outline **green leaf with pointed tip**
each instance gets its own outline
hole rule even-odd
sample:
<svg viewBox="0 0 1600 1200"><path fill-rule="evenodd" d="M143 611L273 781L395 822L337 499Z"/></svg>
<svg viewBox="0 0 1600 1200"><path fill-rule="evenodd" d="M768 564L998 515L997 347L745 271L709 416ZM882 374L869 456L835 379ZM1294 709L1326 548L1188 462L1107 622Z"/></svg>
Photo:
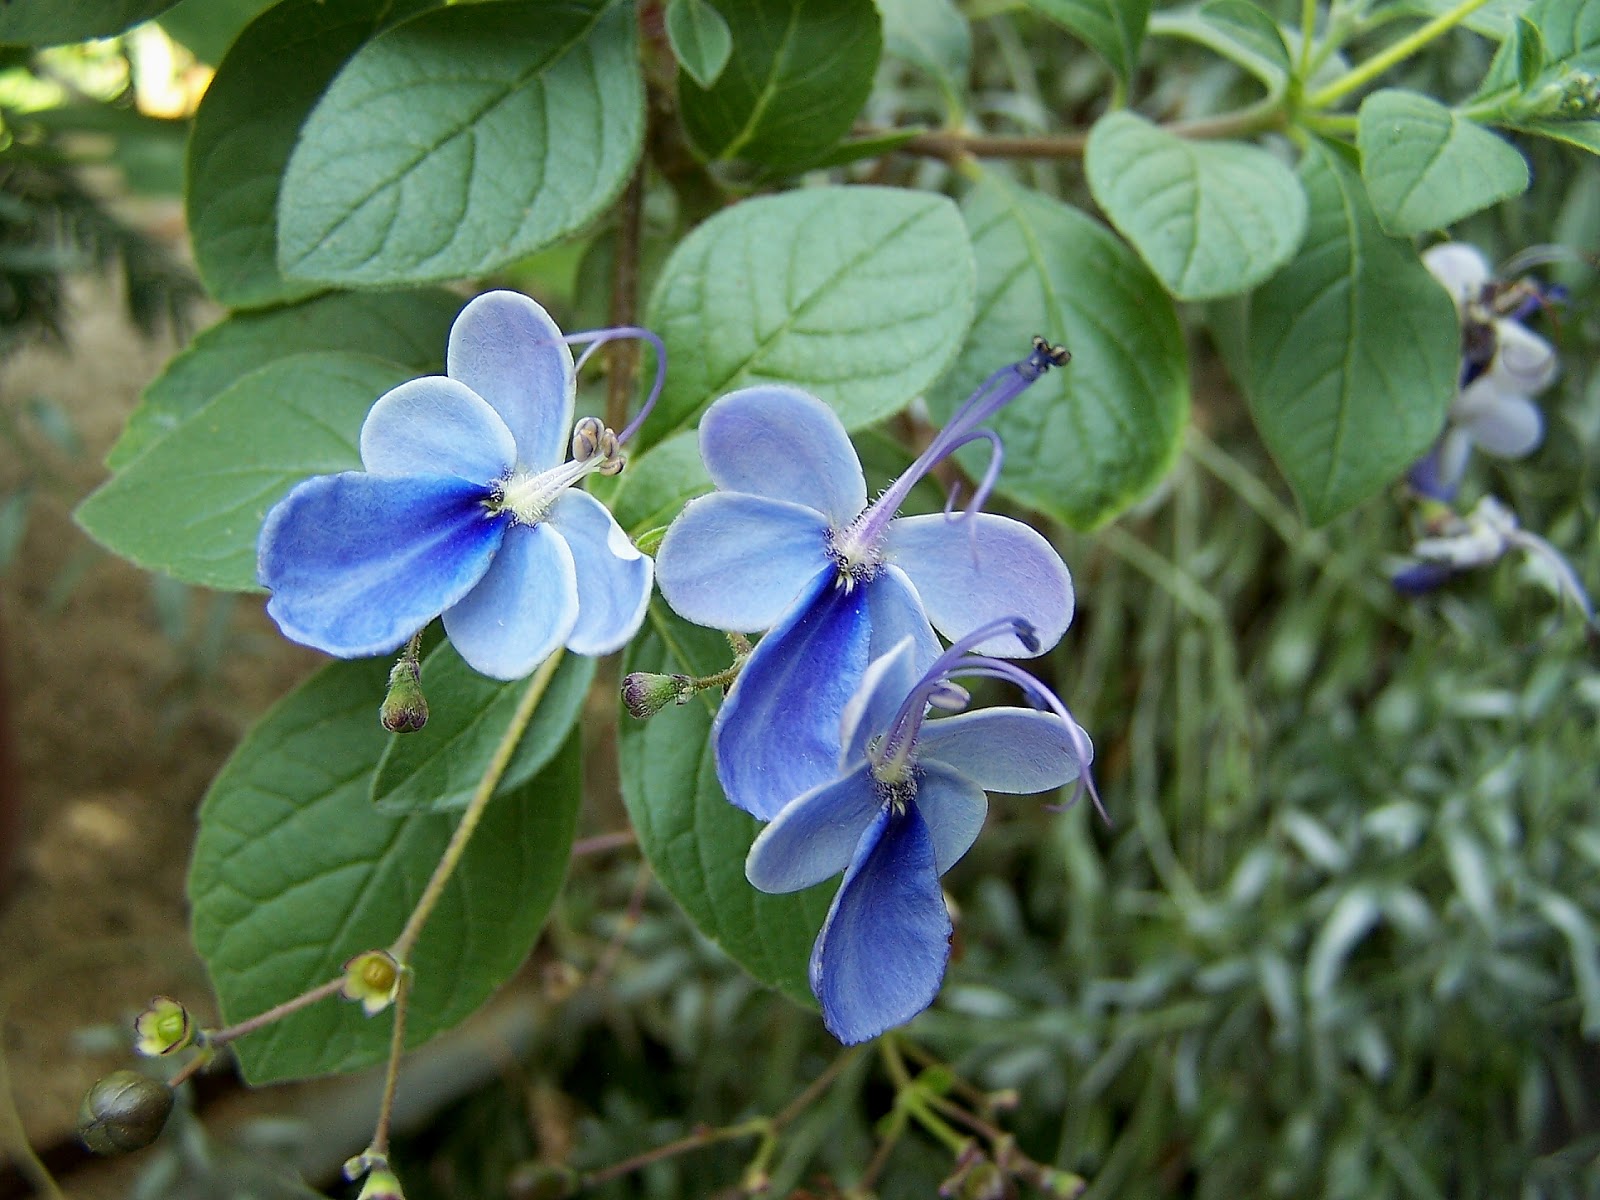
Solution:
<svg viewBox="0 0 1600 1200"><path fill-rule="evenodd" d="M718 784L709 736L717 703L706 691L682 706L672 705L644 722L622 712L619 736L619 760L623 798L642 849L657 876L699 929L755 978L801 1004L813 1005L808 982L808 956L838 884L833 880L796 894L770 895L758 891L744 878L743 861L760 825L753 818L728 803ZM690 625L655 603L643 631L626 652L623 670L700 676L726 669L732 656L722 634Z"/></svg>
<svg viewBox="0 0 1600 1200"><path fill-rule="evenodd" d="M293 355L248 374L229 387L167 437L95 491L75 512L78 523L106 547L148 569L163 572L183 581L223 590L256 591L256 540L267 510L298 481L312 475L360 469L359 431L370 407L381 394L412 376L408 367L337 351Z"/></svg>
<svg viewBox="0 0 1600 1200"><path fill-rule="evenodd" d="M1308 148L1299 170L1311 205L1307 235L1296 259L1253 294L1249 308L1246 373L1251 409L1262 437L1312 523L1325 523L1383 489L1427 450L1442 427L1459 371L1459 330L1452 300L1422 265L1412 245L1386 236L1367 202L1365 187L1335 150L1317 141Z"/></svg>
<svg viewBox="0 0 1600 1200"><path fill-rule="evenodd" d="M227 1024L246 1019L339 975L343 961L364 950L388 946L399 933L453 832L453 818L422 814L395 819L375 812L368 800L371 778L389 738L376 720L389 663L369 660L330 665L272 709L244 740L213 783L202 809L188 885L195 944L206 964ZM472 1014L525 959L561 885L571 847L581 789L579 740L575 735L536 778L491 803L410 957L414 978L406 1028L406 1045L418 1046ZM393 1016L365 1017L359 1005L329 998L234 1043L245 1078L253 1085L358 1069L385 1060Z"/></svg>
<svg viewBox="0 0 1600 1200"><path fill-rule="evenodd" d="M1519 87L1526 91L1533 87L1544 68L1547 57L1542 36L1536 26L1524 16L1519 15L1516 19L1513 34L1515 41L1514 47L1516 76Z"/></svg>
<svg viewBox="0 0 1600 1200"><path fill-rule="evenodd" d="M229 307L253 307L291 301L318 291L318 285L284 280L277 265L276 213L283 174L304 120L339 68L380 28L393 20L391 0L351 0L335 6L321 0L289 0L250 22L223 60L195 116L187 154L187 217L197 265L211 295Z"/></svg>
<svg viewBox="0 0 1600 1200"><path fill-rule="evenodd" d="M527 0L445 6L396 25L366 43L341 70L306 121L289 161L278 207L279 266L290 279L373 286L485 274L569 234L602 212L620 191L637 162L643 137L643 101L632 6L597 0L572 0L559 6Z"/></svg>
<svg viewBox="0 0 1600 1200"><path fill-rule="evenodd" d="M1241 143L1192 141L1176 136L1125 110L1102 117L1091 130L1085 156L1086 175L1096 202L1175 297L1184 300L1210 299L1245 291L1265 279L1292 256L1304 233L1307 212L1304 193L1292 171L1270 153Z"/></svg>
<svg viewBox="0 0 1600 1200"><path fill-rule="evenodd" d="M0 8L0 44L50 46L114 35L173 6L177 0L7 0Z"/></svg>
<svg viewBox="0 0 1600 1200"><path fill-rule="evenodd" d="M391 735L371 781L371 799L379 811L389 814L456 811L468 805L526 690L526 680L504 682L482 676L470 668L447 641L435 648L421 665L421 685L429 707L429 721L417 732ZM496 789L497 797L521 787L552 759L578 720L597 664L593 658L564 653Z"/></svg>
<svg viewBox="0 0 1600 1200"><path fill-rule="evenodd" d="M1150 0L1025 0L1026 5L1067 29L1096 51L1125 84L1131 77L1150 15Z"/></svg>
<svg viewBox="0 0 1600 1200"><path fill-rule="evenodd" d="M665 23L670 46L680 66L703 88L711 87L726 66L732 50L732 37L726 22L709 0L668 0Z"/></svg>
<svg viewBox="0 0 1600 1200"><path fill-rule="evenodd" d="M936 82L944 96L947 113L957 114L962 111L968 90L971 64L971 35L968 21L951 0L876 0L883 24L884 54L915 66Z"/></svg>
<svg viewBox="0 0 1600 1200"><path fill-rule="evenodd" d="M1530 180L1527 163L1514 146L1421 93L1398 89L1387 89L1372 93L1361 104L1358 119L1358 144L1361 154L1361 171L1374 212L1387 232L1401 237L1444 228L1462 218L1527 190Z"/></svg>
<svg viewBox="0 0 1600 1200"><path fill-rule="evenodd" d="M956 207L944 197L906 190L872 187L817 187L746 201L711 218L678 245L661 271L648 307L647 324L663 337L671 365L663 395L644 432L655 440L694 423L706 403L727 392L753 384L780 383L803 387L830 404L849 428L859 428L896 412L938 378L953 357L971 321L974 284L970 243Z"/></svg>
<svg viewBox="0 0 1600 1200"><path fill-rule="evenodd" d="M1532 134L1571 145L1595 154L1600 154L1600 121L1549 121L1545 122L1529 122L1511 126L1518 131Z"/></svg>
<svg viewBox="0 0 1600 1200"><path fill-rule="evenodd" d="M321 350L341 350L405 364L418 375L442 370L447 333L463 302L459 296L436 288L386 293L333 293L290 307L234 315L198 335L143 392L141 400L107 458L107 466L119 472L179 426L223 390L248 373L292 354Z"/></svg>
<svg viewBox="0 0 1600 1200"><path fill-rule="evenodd" d="M881 48L880 18L871 0L720 0L717 7L732 33L732 61L711 87L701 87L685 75L679 78L679 105L684 127L696 148L708 159L741 159L784 171L806 167L846 135L870 92Z"/></svg>
<svg viewBox="0 0 1600 1200"><path fill-rule="evenodd" d="M1188 376L1184 344L1173 305L1156 279L1125 244L1084 213L1044 195L989 177L965 199L961 211L970 228L979 264L979 316L953 371L929 397L930 408L941 421L992 371L1025 355L1031 333L1068 346L1074 358L1064 369L1050 371L989 422L1005 442L1005 461L998 489L1015 500L1083 529L1112 519L1155 485L1176 459L1188 414ZM980 470L987 447L976 447L968 467Z"/></svg>
<svg viewBox="0 0 1600 1200"><path fill-rule="evenodd" d="M1272 17L1250 0L1208 0L1194 8L1169 10L1156 14L1150 22L1150 33L1179 37L1204 45L1248 71L1275 93L1286 85L1292 71L1291 59L1281 31Z"/></svg>

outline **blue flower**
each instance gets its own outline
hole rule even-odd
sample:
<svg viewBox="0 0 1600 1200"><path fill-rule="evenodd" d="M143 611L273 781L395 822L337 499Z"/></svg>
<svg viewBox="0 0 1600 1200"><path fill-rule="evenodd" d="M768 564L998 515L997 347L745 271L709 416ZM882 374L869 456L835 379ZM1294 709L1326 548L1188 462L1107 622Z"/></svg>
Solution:
<svg viewBox="0 0 1600 1200"><path fill-rule="evenodd" d="M924 669L939 653L933 629L954 641L1000 617L1016 614L1038 632L1034 650L1008 631L995 633L980 650L1013 657L1043 652L1057 642L1073 616L1073 590L1068 570L1045 537L1020 522L978 511L998 473L1001 457L996 435L975 428L1067 355L1037 339L1034 354L991 375L905 473L869 506L861 465L841 422L823 402L795 388L761 385L725 395L710 406L700 424L700 448L717 492L692 501L669 529L657 554L661 593L679 614L698 624L739 632L769 631L749 657L718 713L713 731L719 779L730 801L761 819L774 818L785 803L831 776L837 756L840 715L870 662L907 637L916 669ZM956 448L980 438L995 450L967 513L897 517L911 487Z"/></svg>
<svg viewBox="0 0 1600 1200"><path fill-rule="evenodd" d="M1448 424L1433 450L1413 467L1408 477L1411 487L1426 496L1448 502L1454 499L1474 446L1495 457L1522 458L1537 448L1543 438L1543 415L1531 397L1548 388L1560 369L1553 347L1519 323L1549 300L1549 295L1530 282L1504 283L1495 280L1485 256L1469 244L1452 242L1436 245L1423 254L1423 262L1454 299L1463 330L1463 350L1459 389L1450 406Z"/></svg>
<svg viewBox="0 0 1600 1200"><path fill-rule="evenodd" d="M258 576L272 594L267 608L287 637L342 658L393 651L437 615L465 662L485 675L508 680L525 675L562 644L579 654L600 655L621 648L639 628L650 595L653 569L601 503L574 486L591 473L615 473L624 463L619 449L638 421L619 438L593 417L574 423L575 367L567 342L650 335L634 329L565 336L541 306L516 292L500 291L480 295L464 308L449 332L446 375L409 380L377 399L360 432L360 453L365 470L315 477L298 484L268 513L258 541Z"/></svg>
<svg viewBox="0 0 1600 1200"><path fill-rule="evenodd" d="M914 640L906 638L869 666L842 716L837 766L829 779L790 802L757 836L746 861L747 879L764 892L800 891L843 871L845 876L813 948L809 976L828 1029L847 1045L865 1041L911 1018L931 1004L943 980L952 928L938 879L970 849L985 819L988 791L1028 793L1052 790L1076 779L1088 787L1091 741L1048 689L1011 663L964 652L995 627L987 626L948 649L925 673L917 668ZM1002 707L926 721L929 708L960 707L966 695L953 679L973 675L1009 679L1053 711ZM1025 622L1008 622L1012 635L1030 636Z"/></svg>

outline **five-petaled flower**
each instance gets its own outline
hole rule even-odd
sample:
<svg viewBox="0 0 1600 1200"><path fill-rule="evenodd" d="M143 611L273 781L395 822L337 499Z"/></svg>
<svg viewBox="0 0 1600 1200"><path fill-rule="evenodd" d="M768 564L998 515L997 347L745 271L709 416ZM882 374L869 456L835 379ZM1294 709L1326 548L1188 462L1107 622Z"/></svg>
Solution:
<svg viewBox="0 0 1600 1200"><path fill-rule="evenodd" d="M762 891L783 893L807 888L843 871L845 876L812 951L809 976L829 1030L846 1044L864 1041L912 1018L931 1003L943 980L952 928L938 879L971 847L987 815L987 791L1029 793L1053 790L1075 780L1093 790L1087 774L1093 750L1087 735L1048 689L1012 663L965 652L999 632L1033 642L1026 621L987 624L953 645L924 672L918 665L914 641L908 636L869 666L842 716L838 757L831 777L786 805L756 838L746 861L746 877ZM927 721L928 710L963 706L966 693L953 679L985 675L1011 681L1049 710L996 707Z"/></svg>
<svg viewBox="0 0 1600 1200"><path fill-rule="evenodd" d="M377 399L360 432L363 471L315 477L298 484L268 514L259 538L258 575L273 595L267 608L286 636L339 657L360 657L393 650L441 613L449 638L466 663L487 676L521 678L561 645L583 655L605 654L621 648L640 627L651 590L652 568L600 502L574 486L591 473L614 473L622 465L618 437L592 417L573 424L576 370L564 335L541 306L516 292L482 294L465 306L449 333L446 375L409 380Z"/></svg>
<svg viewBox="0 0 1600 1200"><path fill-rule="evenodd" d="M1425 265L1453 297L1462 327L1462 364L1458 391L1450 406L1448 424L1435 448L1410 471L1409 480L1416 490L1437 500L1453 501L1474 445L1495 457L1518 458L1533 452L1543 438L1543 417L1532 397L1550 386L1558 372L1557 356L1549 343L1519 323L1544 303L1546 295L1530 283L1497 283L1483 254L1469 244L1452 242L1432 247L1422 255Z"/></svg>
<svg viewBox="0 0 1600 1200"><path fill-rule="evenodd" d="M748 659L716 716L713 734L719 778L730 801L763 820L774 818L787 802L832 777L837 757L840 716L869 663L908 637L915 669L924 670L939 653L935 630L952 640L1012 613L1036 630L1037 645L1030 649L1011 632L996 632L979 649L1017 658L1053 647L1071 620L1074 596L1068 570L1044 536L1018 521L978 511L999 470L999 440L976 427L1050 368L1066 362L1066 352L1037 339L1032 356L998 371L965 402L924 453L870 506L860 462L839 418L821 401L793 387L757 386L723 396L707 409L699 428L701 454L718 491L692 501L668 530L657 556L662 595L679 614L698 624L739 632L768 631ZM981 438L994 447L987 473L966 513L896 516L914 483L960 446Z"/></svg>

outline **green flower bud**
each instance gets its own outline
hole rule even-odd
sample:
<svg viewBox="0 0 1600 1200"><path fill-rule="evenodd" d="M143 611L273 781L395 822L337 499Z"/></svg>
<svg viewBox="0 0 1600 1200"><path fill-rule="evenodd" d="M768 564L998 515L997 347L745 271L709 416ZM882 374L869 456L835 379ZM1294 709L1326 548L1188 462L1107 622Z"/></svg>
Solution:
<svg viewBox="0 0 1600 1200"><path fill-rule="evenodd" d="M420 670L415 659L403 656L391 670L386 694L380 710L380 721L384 728L391 733L409 733L418 731L426 724L429 714L428 705L420 684Z"/></svg>
<svg viewBox="0 0 1600 1200"><path fill-rule="evenodd" d="M366 1014L372 1016L390 1006L398 993L403 967L388 951L372 950L354 956L344 964L345 977L340 992L347 999L360 1002Z"/></svg>
<svg viewBox="0 0 1600 1200"><path fill-rule="evenodd" d="M168 997L157 996L136 1019L134 1025L136 1036L135 1050L140 1054L151 1057L170 1055L194 1043L198 1031L191 1016L181 1003Z"/></svg>
<svg viewBox="0 0 1600 1200"><path fill-rule="evenodd" d="M152 1144L160 1134L174 1106L174 1093L168 1085L131 1070L119 1070L97 1081L85 1096L79 1109L78 1134L83 1143L95 1154L110 1155L140 1149Z"/></svg>
<svg viewBox="0 0 1600 1200"><path fill-rule="evenodd" d="M669 704L684 704L696 694L696 682L688 676L679 674L668 675L634 672L624 678L621 689L623 702L632 716L641 720L650 718Z"/></svg>

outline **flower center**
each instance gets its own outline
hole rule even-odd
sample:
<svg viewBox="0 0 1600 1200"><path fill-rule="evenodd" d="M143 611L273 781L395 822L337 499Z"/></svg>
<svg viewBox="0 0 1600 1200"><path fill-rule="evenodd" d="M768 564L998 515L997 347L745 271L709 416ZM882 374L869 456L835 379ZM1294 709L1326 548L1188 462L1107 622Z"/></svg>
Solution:
<svg viewBox="0 0 1600 1200"><path fill-rule="evenodd" d="M485 505L491 515L507 512L518 524L533 525L544 519L561 493L590 474L615 475L623 469L626 460L619 448L617 436L596 417L584 417L575 424L572 440L572 459L543 472L516 470L495 485Z"/></svg>
<svg viewBox="0 0 1600 1200"><path fill-rule="evenodd" d="M827 552L834 561L838 571L837 584L848 593L858 584L870 582L875 576L884 560L882 545L887 523L869 521L873 510L870 506L843 530L830 530L827 535Z"/></svg>

